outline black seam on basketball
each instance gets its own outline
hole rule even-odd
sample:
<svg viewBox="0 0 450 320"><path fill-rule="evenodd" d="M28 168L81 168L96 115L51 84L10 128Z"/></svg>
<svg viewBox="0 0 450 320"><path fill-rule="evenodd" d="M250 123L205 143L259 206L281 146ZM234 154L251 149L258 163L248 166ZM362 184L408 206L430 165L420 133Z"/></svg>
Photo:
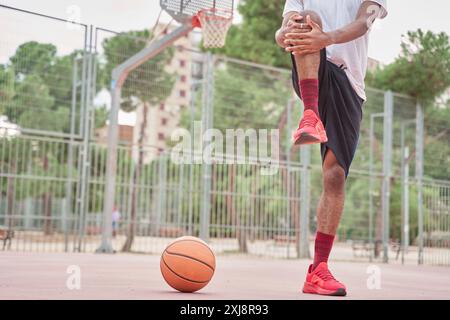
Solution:
<svg viewBox="0 0 450 320"><path fill-rule="evenodd" d="M196 283L201 284L209 282L209 280L207 281L197 281L189 279L180 275L170 268L166 262L165 261L163 256L162 259L162 260L164 264L172 273L181 278L184 280L191 282L192 282Z"/></svg>
<svg viewBox="0 0 450 320"><path fill-rule="evenodd" d="M175 253L169 252L166 248L165 252L170 255L175 255L184 257L201 263L208 267L214 272L214 268L207 263L196 258L186 255L178 253Z"/></svg>
<svg viewBox="0 0 450 320"><path fill-rule="evenodd" d="M189 241L201 244L202 245L205 247L214 255L214 253L210 247L201 242L196 240L186 239L183 239L176 241L170 244L166 249L166 251L172 246L177 243L183 241Z"/></svg>

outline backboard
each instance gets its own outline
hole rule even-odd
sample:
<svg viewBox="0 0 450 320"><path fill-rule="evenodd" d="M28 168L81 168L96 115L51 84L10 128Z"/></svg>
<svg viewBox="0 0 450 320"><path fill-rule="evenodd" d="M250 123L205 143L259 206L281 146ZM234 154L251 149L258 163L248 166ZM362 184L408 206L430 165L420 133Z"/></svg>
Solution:
<svg viewBox="0 0 450 320"><path fill-rule="evenodd" d="M162 9L163 9L177 21L181 23L191 23L193 18L201 11L204 10L216 9L218 10L232 12L233 10L234 0L160 0L160 5Z"/></svg>

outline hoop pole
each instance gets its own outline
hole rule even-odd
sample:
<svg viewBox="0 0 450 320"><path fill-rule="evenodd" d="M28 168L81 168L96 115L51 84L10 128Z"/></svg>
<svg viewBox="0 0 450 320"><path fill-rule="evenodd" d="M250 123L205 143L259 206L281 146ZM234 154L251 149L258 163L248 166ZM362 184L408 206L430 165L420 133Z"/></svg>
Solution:
<svg viewBox="0 0 450 320"><path fill-rule="evenodd" d="M190 25L182 25L159 40L153 43L136 54L117 67L112 72L112 79L111 83L112 101L109 118L108 135L108 142L105 190L103 217L102 236L101 244L96 251L98 253L113 253L112 242L112 213L114 205L116 181L117 159L118 129L118 113L120 108L121 94L122 87L129 73L158 54L178 39L188 34L194 28Z"/></svg>

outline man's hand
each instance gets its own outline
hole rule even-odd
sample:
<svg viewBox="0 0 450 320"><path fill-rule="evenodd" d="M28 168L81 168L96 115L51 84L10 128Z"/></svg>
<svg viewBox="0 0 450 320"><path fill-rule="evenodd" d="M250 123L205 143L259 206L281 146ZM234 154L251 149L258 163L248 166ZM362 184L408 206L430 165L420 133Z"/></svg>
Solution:
<svg viewBox="0 0 450 320"><path fill-rule="evenodd" d="M286 19L283 23L282 27L276 32L276 41L279 46L285 48L289 45L284 41L287 39L286 36L288 34L303 34L307 32L311 31L311 27L307 23L302 23L296 22L304 17L298 14L293 14Z"/></svg>
<svg viewBox="0 0 450 320"><path fill-rule="evenodd" d="M321 27L310 18L309 14L306 18L306 24L310 29L310 31L305 33L291 32L286 32L284 42L287 46L285 49L286 51L291 52L295 55L301 55L314 53L320 50L333 43L331 36L323 31Z"/></svg>

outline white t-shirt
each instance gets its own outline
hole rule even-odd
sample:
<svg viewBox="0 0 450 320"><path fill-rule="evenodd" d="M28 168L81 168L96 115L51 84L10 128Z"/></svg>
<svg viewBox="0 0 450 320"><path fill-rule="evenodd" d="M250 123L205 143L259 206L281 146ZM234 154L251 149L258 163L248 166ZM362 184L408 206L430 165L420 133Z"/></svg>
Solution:
<svg viewBox="0 0 450 320"><path fill-rule="evenodd" d="M377 18L384 18L387 14L387 9L386 0L287 0L284 9L283 16L287 13L292 11L299 12L305 10L311 10L317 12L321 19L324 32L333 31L353 22L356 19L359 8L364 1L369 1L377 3L382 6ZM368 58L368 45L369 31L363 36L347 43L331 45L326 48L327 54L327 59L337 65L344 65L346 73L352 85L356 92L362 99L366 100L364 79L366 74Z"/></svg>

